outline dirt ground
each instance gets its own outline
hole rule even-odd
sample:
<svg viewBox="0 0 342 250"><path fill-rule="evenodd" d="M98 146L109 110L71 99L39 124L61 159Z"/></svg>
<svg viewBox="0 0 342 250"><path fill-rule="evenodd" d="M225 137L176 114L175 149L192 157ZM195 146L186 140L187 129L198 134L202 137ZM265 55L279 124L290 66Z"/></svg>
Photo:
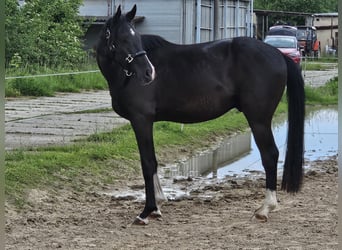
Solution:
<svg viewBox="0 0 342 250"><path fill-rule="evenodd" d="M29 197L30 203L22 211L17 211L10 205L6 203L6 249L330 249L338 249L337 223L338 219L337 210L337 186L338 170L336 156L327 160L310 162L311 168L306 174L302 191L294 196L278 191L278 197L280 209L271 213L268 222L262 223L251 219L254 211L261 203L264 197L264 178L229 178L224 182L211 185L202 185L188 197L165 203L162 208L163 220L151 220L148 226L134 226L130 224L143 207L143 203L128 199L115 199L107 195L101 195L96 192L78 193L62 189L58 191L32 190ZM128 185L143 189L141 178L124 183L116 183L112 188ZM185 187L192 184L190 180L181 183Z"/></svg>

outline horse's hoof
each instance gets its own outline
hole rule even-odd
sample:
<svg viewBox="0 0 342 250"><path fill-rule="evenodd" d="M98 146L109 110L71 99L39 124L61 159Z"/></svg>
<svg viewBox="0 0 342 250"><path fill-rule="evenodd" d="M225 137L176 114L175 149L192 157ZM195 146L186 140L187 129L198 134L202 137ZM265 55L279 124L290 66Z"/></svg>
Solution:
<svg viewBox="0 0 342 250"><path fill-rule="evenodd" d="M162 216L161 212L159 211L161 210L155 210L157 211L153 211L149 216L150 218L155 219L160 219Z"/></svg>
<svg viewBox="0 0 342 250"><path fill-rule="evenodd" d="M137 216L133 222L132 224L134 225L138 225L143 226L148 224L149 222L147 218L144 219L138 216Z"/></svg>
<svg viewBox="0 0 342 250"><path fill-rule="evenodd" d="M253 217L254 218L258 220L256 221L263 222L267 222L268 218L269 217L265 215L257 214L255 213Z"/></svg>

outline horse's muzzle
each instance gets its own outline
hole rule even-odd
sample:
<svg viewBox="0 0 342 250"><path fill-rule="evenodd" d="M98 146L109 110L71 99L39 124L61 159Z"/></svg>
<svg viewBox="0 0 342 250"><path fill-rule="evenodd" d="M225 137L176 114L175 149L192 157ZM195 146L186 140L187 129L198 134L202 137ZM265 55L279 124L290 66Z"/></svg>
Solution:
<svg viewBox="0 0 342 250"><path fill-rule="evenodd" d="M150 67L146 69L144 77L144 83L141 85L145 86L151 84L155 78L156 75L154 66L152 64L146 55L145 55L147 60Z"/></svg>

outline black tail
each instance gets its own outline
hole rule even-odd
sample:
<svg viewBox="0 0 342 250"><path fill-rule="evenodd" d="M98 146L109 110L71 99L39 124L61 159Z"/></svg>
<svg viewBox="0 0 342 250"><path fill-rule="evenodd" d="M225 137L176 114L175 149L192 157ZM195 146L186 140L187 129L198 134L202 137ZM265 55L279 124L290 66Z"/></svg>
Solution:
<svg viewBox="0 0 342 250"><path fill-rule="evenodd" d="M303 177L303 166L304 144L304 129L305 107L305 102L304 81L298 66L288 57L284 55L287 65L287 89L288 111L288 128L287 145L281 189L293 193L298 192L301 186Z"/></svg>

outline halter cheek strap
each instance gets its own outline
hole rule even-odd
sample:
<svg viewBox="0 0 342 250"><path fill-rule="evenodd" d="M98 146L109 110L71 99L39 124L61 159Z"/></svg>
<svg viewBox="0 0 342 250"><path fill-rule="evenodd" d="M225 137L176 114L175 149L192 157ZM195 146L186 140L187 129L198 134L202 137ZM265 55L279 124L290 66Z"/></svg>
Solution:
<svg viewBox="0 0 342 250"><path fill-rule="evenodd" d="M146 55L146 51L142 50L140 51L139 51L134 54L128 54L128 55L125 59L126 63L127 61L127 66L134 61L134 59L140 56L142 56ZM125 73L127 77L129 77L133 75L134 73L128 70L127 67L124 67L120 64L123 68L123 70Z"/></svg>
<svg viewBox="0 0 342 250"><path fill-rule="evenodd" d="M139 57L140 56L146 55L146 51L142 50L137 52L133 54L131 54L129 53L125 59L126 65L127 63L126 67L119 62L117 61L122 68L125 73L126 76L129 77L133 75L135 73L133 72L128 70L128 68L129 64L133 62L135 58ZM107 27L105 37L107 41L108 42L111 34L110 30ZM109 48L110 51L112 51L116 50L116 46L113 44L109 45L108 43Z"/></svg>
<svg viewBox="0 0 342 250"><path fill-rule="evenodd" d="M126 60L129 65L136 57L138 57L144 55L146 55L146 51L142 50L140 51L139 51L134 54L128 54L128 55L125 60Z"/></svg>

